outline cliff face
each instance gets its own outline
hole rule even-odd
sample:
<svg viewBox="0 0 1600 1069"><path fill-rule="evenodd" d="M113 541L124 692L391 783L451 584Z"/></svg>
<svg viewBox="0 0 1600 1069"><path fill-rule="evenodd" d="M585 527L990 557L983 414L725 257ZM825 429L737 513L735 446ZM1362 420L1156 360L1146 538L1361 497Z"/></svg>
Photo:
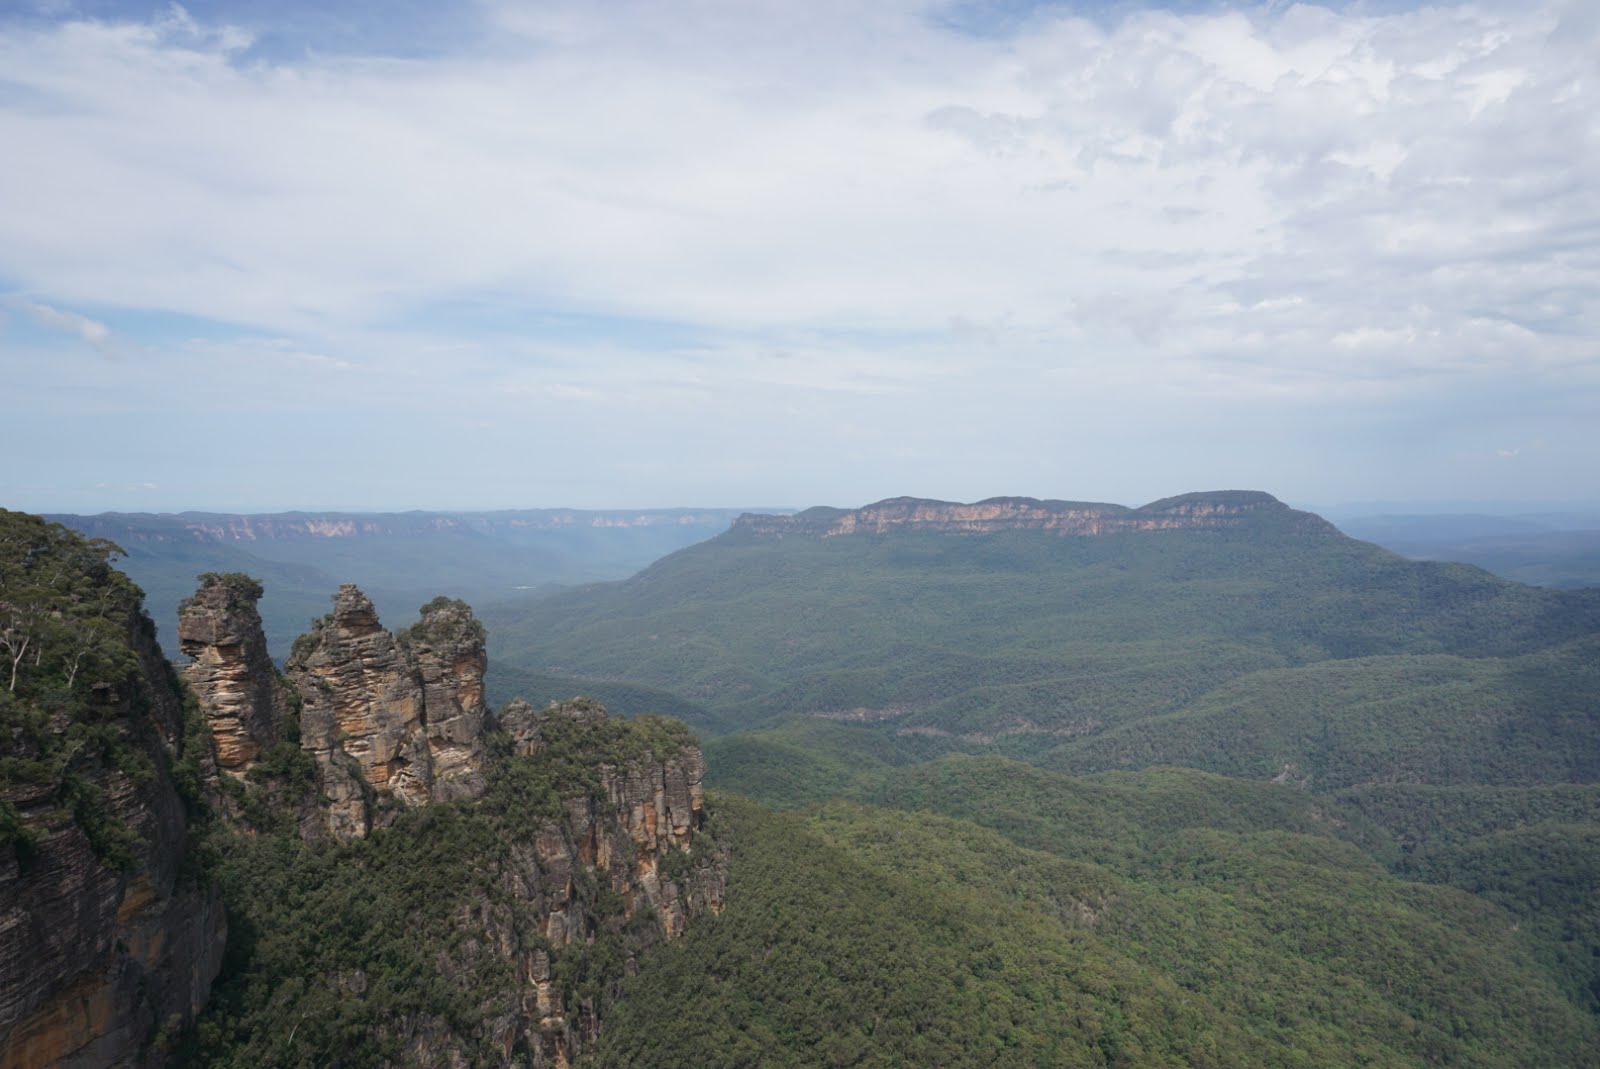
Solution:
<svg viewBox="0 0 1600 1069"><path fill-rule="evenodd" d="M683 726L653 719L611 720L600 706L580 700L539 709L514 700L491 727L474 710L481 669L464 605L432 605L421 623L386 645L355 594L347 591L321 632L329 652L365 650L375 686L388 699L363 706L376 736L392 735L381 717L391 714L425 739L463 733L476 722L479 734L459 751L493 755L476 773L487 796L469 805L434 804L459 787L461 777L435 781L436 794L384 813L388 826L370 847L355 848L320 834L301 852L275 851L270 836L241 836L225 865L238 867L223 879L246 890L230 903L245 930L319 931L335 915L351 930L311 941L311 954L282 939L261 948L240 983L261 983L281 995L227 1000L258 1008L220 1048L198 1051L199 1062L282 1063L359 1035L397 1067L567 1067L596 1040L622 981L654 945L681 936L694 916L723 909L727 857L704 832L703 757ZM427 718L411 719L414 702L394 700L394 672L409 660L417 664L424 708L443 707L448 731L430 736ZM322 660L305 647L302 679L339 681L340 674L306 675ZM353 707L354 694L319 698L328 709ZM299 888L292 903L270 890L251 892L255 886ZM431 669L466 662L460 677ZM359 678L347 663L342 678Z"/></svg>
<svg viewBox="0 0 1600 1069"><path fill-rule="evenodd" d="M206 710L217 768L231 776L242 777L265 751L282 739L288 712L288 696L268 653L256 604L262 595L261 585L243 576L223 576L212 573L202 577L202 584L196 594L179 605L178 634L182 652L193 659L180 673Z"/></svg>
<svg viewBox="0 0 1600 1069"><path fill-rule="evenodd" d="M37 632L42 656L33 666L42 687L33 691L27 678L0 703L3 751L10 760L0 787L0 990L0 1068L142 1066L163 1064L169 1042L201 1009L220 966L226 926L217 890L188 873L189 827L172 772L184 742L182 705L131 584L108 568L95 567L68 588L59 577L87 561L73 558L80 550L40 527L18 525L36 552L22 559L0 559L0 590L10 597L30 588L29 563L46 562L56 599L42 603L42 625L70 618L72 627ZM9 554L19 542L0 537ZM13 524L15 514L0 514L0 523ZM59 698L62 678L72 698Z"/></svg>
<svg viewBox="0 0 1600 1069"><path fill-rule="evenodd" d="M464 912L463 932L471 941L480 938L511 966L518 982L495 998L489 1017L499 1065L512 1065L517 1047L527 1049L532 1067L567 1067L600 1033L605 1003L615 996L618 981L636 970L636 958L659 942L681 936L694 915L722 912L726 883L726 861L698 840L704 821L702 787L704 760L697 746L676 744L598 763L588 790L563 792L559 811L514 845L498 874L506 896L478 896ZM500 715L516 758L539 760L551 735L559 738L560 762L617 726L598 705L580 701L553 705L541 711L515 700ZM417 1021L405 1065L466 1064L464 1039L433 1022ZM562 982L562 963L586 960L595 946L610 938L623 956L622 971L576 992ZM468 950L446 974L459 976L476 948L470 941ZM534 922L531 932L514 923L520 909Z"/></svg>
<svg viewBox="0 0 1600 1069"><path fill-rule="evenodd" d="M540 838L540 855L566 883L575 866L586 865L608 873L612 890L623 897L625 919L645 910L655 912L668 939L682 934L689 916L704 911L721 911L721 883L691 887L681 886L661 871L673 851L688 852L704 820L703 782L706 764L699 748L685 745L674 752L646 754L633 761L601 764L597 770L599 790L566 800L566 823L561 827L552 824ZM563 728L563 721L590 723L607 719L603 707L582 701L560 703L538 711L519 699L502 712L501 723L519 757L535 757L545 750L549 727ZM583 929L560 911L554 911L546 930L546 937L559 946Z"/></svg>
<svg viewBox="0 0 1600 1069"><path fill-rule="evenodd" d="M401 641L381 627L371 601L352 584L344 584L335 596L334 611L298 642L286 665L286 675L301 698L301 744L314 758L327 807L327 829L340 840L365 836L382 817L381 799L391 797L406 807L446 798L470 798L482 793L484 707L482 680L486 664L483 631L463 604L440 598L425 608L422 621Z"/></svg>
<svg viewBox="0 0 1600 1069"><path fill-rule="evenodd" d="M646 949L681 934L693 915L722 908L726 858L703 835L702 757L684 727L652 718L612 722L598 706L578 703L541 710L513 704L498 732L483 702L484 632L464 603L437 598L414 627L391 636L354 586L340 588L333 611L295 649L287 686L266 657L253 579L209 574L181 612L180 639L193 661L181 671L206 720L187 720L180 677L162 657L135 587L106 563L114 548L0 509L0 644L22 650L0 699L0 1069L160 1066L206 1004L222 964L227 925L220 885L243 932L310 932L309 941L245 939L252 965L223 984L268 983L274 996L231 1003L230 1016L186 1040L242 1064L275 1063L352 1042L380 1044L390 1065L566 1065L597 1036L606 1004ZM204 794L224 819L205 822L215 871L204 870L192 845L189 812L205 812ZM384 823L397 825L372 849L342 845ZM239 1025L240 1005L290 1016ZM307 846L284 852L281 832L298 830Z"/></svg>
<svg viewBox="0 0 1600 1069"><path fill-rule="evenodd" d="M431 798L438 799L477 797L483 791L484 734L487 709L484 693L486 659L484 630L465 603L440 597L423 607L421 621L397 636L399 647L408 657L420 682L425 733L431 764Z"/></svg>
<svg viewBox="0 0 1600 1069"><path fill-rule="evenodd" d="M744 514L735 521L733 530L757 536L795 536L825 538L856 534L883 534L898 530L920 530L976 535L1011 530L1047 530L1063 535L1094 536L1126 532L1239 527L1266 518L1316 530L1332 528L1311 514L1295 512L1270 495L1249 490L1191 494L1163 500L1135 509L1113 504L1052 501L1027 498L994 498L967 504L902 497L890 499L853 510L815 508L790 516Z"/></svg>

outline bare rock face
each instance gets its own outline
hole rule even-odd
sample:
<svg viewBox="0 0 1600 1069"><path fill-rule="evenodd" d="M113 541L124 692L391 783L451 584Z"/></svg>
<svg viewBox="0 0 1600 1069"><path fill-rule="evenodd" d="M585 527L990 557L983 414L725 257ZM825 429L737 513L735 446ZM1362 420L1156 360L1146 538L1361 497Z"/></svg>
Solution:
<svg viewBox="0 0 1600 1069"><path fill-rule="evenodd" d="M196 594L179 604L178 633L182 652L194 659L180 673L204 708L212 735L216 767L222 772L241 778L264 752L282 739L288 714L288 694L271 661L256 606L263 592L260 584L246 576L206 574Z"/></svg>
<svg viewBox="0 0 1600 1069"><path fill-rule="evenodd" d="M566 948L594 942L597 932L608 927L626 932L627 972L635 970L635 958L660 942L680 937L694 916L722 911L726 889L727 861L713 851L695 861L702 849L704 759L697 746L687 743L600 764L595 787L563 797L561 816L546 823L535 835L512 846L502 874L505 894L482 902L458 921L470 940L510 962L517 981L496 1019L501 1023L493 1039L508 1066L519 1039L536 1067L567 1067L598 1038L603 1022L593 999L567 999L552 972L552 957ZM568 740L603 735L608 718L603 706L581 699L537 709L518 698L501 711L499 720L519 758L538 755L553 735ZM406 1065L452 1064L448 1052L455 1040L423 1026L416 1033ZM537 923L531 932L513 922L513 914L522 906Z"/></svg>
<svg viewBox="0 0 1600 1069"><path fill-rule="evenodd" d="M464 602L441 597L423 607L421 621L396 637L416 669L422 686L425 727L432 767L431 795L435 800L479 796L483 791L484 729L487 712L483 682L487 664L484 629Z"/></svg>
<svg viewBox="0 0 1600 1069"><path fill-rule="evenodd" d="M184 809L169 771L182 737L182 709L146 619L135 608L128 635L139 668L122 680L97 690L103 722L115 726L126 752L141 754L151 773L132 775L97 760L74 766L74 774L97 801L98 828L117 827L129 834L127 853L119 860L91 838L71 809L63 808L54 783L0 783L0 800L16 807L27 839L0 847L0 1069L36 1069L43 1066L142 1067L164 1064L169 1042L203 1007L221 964L227 926L218 890L183 875L189 836Z"/></svg>
<svg viewBox="0 0 1600 1069"><path fill-rule="evenodd" d="M440 599L430 604L420 624L401 641L381 627L370 599L351 583L342 585L335 596L333 612L295 643L285 671L301 700L301 744L316 760L323 795L328 799L327 828L338 839L364 837L381 818L385 799L410 807L443 798L474 798L482 792L484 706L482 680L486 663L483 631L464 604Z"/></svg>
<svg viewBox="0 0 1600 1069"><path fill-rule="evenodd" d="M685 888L663 874L662 867L675 852L688 852L694 835L703 824L705 758L697 746L685 746L671 753L649 754L628 763L600 765L598 793L567 799L567 819L563 827L550 826L537 842L540 861L564 875L575 866L589 866L607 873L611 889L622 898L627 919L644 909L657 915L667 939L681 935L691 914L706 911L721 912L721 886ZM531 756L543 749L545 725L558 718L590 724L606 720L605 708L582 699L537 710L521 700L511 702L500 716L518 756ZM545 935L557 947L568 942L575 925L558 904L549 914Z"/></svg>
<svg viewBox="0 0 1600 1069"><path fill-rule="evenodd" d="M1334 529L1319 517L1290 509L1271 495L1256 491L1223 491L1181 495L1134 508L1108 503L1073 502L1016 497L993 498L969 504L903 497L885 500L857 509L812 508L791 516L744 514L735 521L733 529L744 534L768 537L797 536L819 538L916 530L971 535L991 534L1009 530L1042 530L1064 535L1089 537L1131 532L1239 528L1263 522L1309 534L1328 533Z"/></svg>

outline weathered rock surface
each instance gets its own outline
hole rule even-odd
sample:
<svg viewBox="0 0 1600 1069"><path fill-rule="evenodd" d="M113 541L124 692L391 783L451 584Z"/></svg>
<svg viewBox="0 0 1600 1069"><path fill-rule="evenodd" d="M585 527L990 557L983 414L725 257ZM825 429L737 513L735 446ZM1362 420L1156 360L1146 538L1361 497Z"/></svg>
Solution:
<svg viewBox="0 0 1600 1069"><path fill-rule="evenodd" d="M206 574L198 591L179 605L178 634L182 652L193 659L180 673L206 711L213 742L215 763L220 771L241 778L262 754L282 739L288 714L288 693L272 664L256 605L263 593L260 584L243 575Z"/></svg>
<svg viewBox="0 0 1600 1069"><path fill-rule="evenodd" d="M744 514L735 521L733 530L759 536L800 536L824 538L856 534L881 534L896 530L927 530L961 534L985 534L1021 529L1053 531L1061 535L1094 536L1125 532L1238 527L1264 516L1288 521L1311 530L1332 530L1331 526L1312 514L1296 512L1267 493L1251 491L1228 491L1185 495L1158 501L1137 509L1115 504L1055 501L1005 496L967 504L904 497L890 499L852 510L812 508L791 516Z"/></svg>
<svg viewBox="0 0 1600 1069"><path fill-rule="evenodd" d="M464 603L441 598L424 607L420 623L396 636L382 629L370 602L355 586L340 587L332 612L295 646L286 684L264 652L254 579L209 575L183 609L179 636L193 662L182 671L208 722L186 724L179 676L162 657L130 583L127 642L90 698L43 732L22 720L0 742L27 772L0 783L0 1069L54 1066L148 1069L165 1064L173 1042L203 1008L222 964L227 925L218 887L197 870L179 780L198 795L209 782L215 834L249 836L287 812L308 840L360 837L408 807L479 797L487 787L489 720L483 697L484 632ZM681 935L693 914L722 909L727 857L702 833L704 759L681 726L611 722L600 706L576 701L540 710L515 702L504 724L537 789L528 809L511 799L510 838L466 843L483 888L438 897L453 936L425 949L441 976L483 1007L482 1023L465 1027L433 1010L383 1022L372 1031L397 1040L403 1066L568 1065L598 1036L604 1004L650 946ZM325 975L303 977L315 997L363 998L370 985L360 956ZM298 734L303 754L281 746Z"/></svg>
<svg viewBox="0 0 1600 1069"><path fill-rule="evenodd" d="M423 607L421 621L396 637L414 666L421 683L424 727L431 759L432 798L477 797L483 791L484 733L487 710L484 695L484 675L486 670L485 631L464 602L441 597Z"/></svg>
<svg viewBox="0 0 1600 1069"><path fill-rule="evenodd" d="M128 636L139 667L118 685L97 690L107 724L148 761L152 773L132 775L96 761L73 767L82 789L99 792L107 819L134 835L131 862L124 867L108 863L51 784L5 783L0 799L14 806L34 839L30 847L0 846L0 1069L36 1069L43 1066L115 1067L163 1064L169 1040L201 1010L221 963L227 925L216 888L196 885L183 873L189 837L184 810L168 768L182 737L182 707L142 611L131 609Z"/></svg>
<svg viewBox="0 0 1600 1069"><path fill-rule="evenodd" d="M682 933L690 914L721 911L721 885L685 888L662 874L661 865L674 851L687 851L703 822L704 755L697 747L687 746L676 752L646 757L627 764L602 764L597 771L601 789L594 795L567 799L567 820L562 828L552 825L539 840L540 860L560 874L569 873L574 865L587 865L607 873L612 891L622 896L626 918L646 909L658 916L668 939ZM589 723L606 719L604 708L587 701L563 702L537 711L524 702L514 701L502 712L501 722L519 756L537 755L543 744L542 727L555 717ZM557 946L569 941L573 926L560 908L552 910L545 935Z"/></svg>
<svg viewBox="0 0 1600 1069"><path fill-rule="evenodd" d="M301 744L316 761L321 789L327 801L327 830L340 839L363 837L383 818L380 801L390 798L407 807L441 799L475 797L482 793L484 703L482 681L486 663L483 632L464 603L439 599L427 606L422 621L399 641L381 626L371 601L353 584L342 584L334 598L334 610L296 643L285 672L301 699Z"/></svg>
<svg viewBox="0 0 1600 1069"><path fill-rule="evenodd" d="M493 954L511 963L516 982L490 1016L495 1023L491 1043L502 1055L496 1064L511 1066L519 1044L535 1067L566 1067L597 1038L603 1023L594 998L567 999L551 966L563 949L593 943L602 931L622 932L628 974L636 970L636 958L661 941L679 937L693 916L722 911L726 885L726 861L713 847L696 863L690 858L704 822L702 787L704 760L697 746L685 745L663 753L647 752L633 759L597 766L597 788L563 798L564 815L545 824L532 838L513 844L500 875L506 894L479 899L456 918L463 944L442 967L446 977L465 972L475 955ZM604 708L586 701L559 703L539 710L518 699L499 715L519 757L537 756L543 746L546 727L559 718L592 728L608 720ZM407 1021L406 1066L470 1064L468 1048L440 1022Z"/></svg>

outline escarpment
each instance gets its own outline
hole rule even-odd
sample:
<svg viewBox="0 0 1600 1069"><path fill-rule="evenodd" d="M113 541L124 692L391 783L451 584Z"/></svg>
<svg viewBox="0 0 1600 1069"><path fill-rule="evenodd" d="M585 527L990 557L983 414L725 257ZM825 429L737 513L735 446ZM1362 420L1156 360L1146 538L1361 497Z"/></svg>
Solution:
<svg viewBox="0 0 1600 1069"><path fill-rule="evenodd" d="M0 908L0 1069L36 1069L43 1066L143 1067L163 1064L173 1040L202 1008L221 961L227 924L216 887L194 874L190 810L179 790L180 777L194 785L197 742L185 732L183 705L135 586L109 566L110 544L84 541L56 526L0 509L0 597L7 640L31 650L0 702Z"/></svg>
<svg viewBox="0 0 1600 1069"><path fill-rule="evenodd" d="M490 948L509 965L516 982L489 998L478 1040L496 1051L490 1064L513 1065L520 1049L532 1066L566 1066L596 1039L622 979L636 971L638 957L662 940L680 937L693 916L722 911L727 863L703 836L702 756L683 734L611 719L599 705L579 699L538 709L516 699L500 715L507 767L492 772L489 802L509 789L532 802L519 816L523 828L500 858L482 865L491 888L466 895L458 908L457 949L439 959L448 982L470 991L478 957ZM401 1064L420 1066L448 1064L471 1048L466 1036L424 1016L408 1025L414 1038ZM526 789L533 783L555 788L539 802ZM575 751L588 755L582 770L570 763Z"/></svg>
<svg viewBox="0 0 1600 1069"><path fill-rule="evenodd" d="M543 710L514 705L501 724L484 704L484 632L464 603L437 598L413 627L391 636L359 589L341 588L332 612L298 645L283 678L268 659L257 606L262 587L248 576L207 574L180 614L179 635L191 662L177 671L162 657L137 587L108 563L116 548L30 516L0 511L0 643L9 654L0 700L0 1069L162 1067L181 1049L186 1064L329 1064L329 1052L368 1050L387 1065L567 1066L591 1044L637 957L723 903L726 858L705 829L701 755L683 725L648 717L619 721L585 702Z"/></svg>
<svg viewBox="0 0 1600 1069"><path fill-rule="evenodd" d="M1113 504L1057 501L1018 497L999 497L968 504L904 497L885 500L857 509L812 508L790 516L744 514L735 521L733 530L755 536L800 536L818 538L915 530L962 534L990 534L1010 530L1045 530L1063 535L1095 536L1142 531L1236 528L1263 521L1287 525L1309 533L1333 531L1331 525L1311 514L1294 511L1267 493L1252 491L1227 491L1181 495L1136 508Z"/></svg>
<svg viewBox="0 0 1600 1069"><path fill-rule="evenodd" d="M473 798L483 791L484 734L486 713L483 681L486 668L485 632L465 602L439 597L423 607L420 622L397 635L397 644L408 654L421 685L424 728L431 764L432 798Z"/></svg>

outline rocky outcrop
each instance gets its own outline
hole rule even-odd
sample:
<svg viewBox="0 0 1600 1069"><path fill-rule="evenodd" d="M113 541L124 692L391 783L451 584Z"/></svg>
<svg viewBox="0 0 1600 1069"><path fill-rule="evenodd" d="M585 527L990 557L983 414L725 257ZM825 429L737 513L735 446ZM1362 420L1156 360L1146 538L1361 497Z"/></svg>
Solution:
<svg viewBox="0 0 1600 1069"><path fill-rule="evenodd" d="M288 1001L271 1015L276 1022L311 1020L307 1031L321 1030L331 1002L373 1045L396 1052L387 1063L401 1069L459 1066L534 1069L570 1066L594 1044L625 980L653 948L682 935L695 916L722 910L727 879L727 847L707 833L702 791L703 757L685 728L652 718L613 721L596 703L578 700L539 709L515 700L499 716L506 738L496 739L493 792L480 803L409 812L397 818L376 849L349 851L327 841L307 848L364 872L362 882L399 919L388 932L372 931L370 943L335 939L326 953L306 958L292 988L272 995ZM431 997L392 1014L361 1004L372 997L392 1007L394 973L419 959L426 962Z"/></svg>
<svg viewBox="0 0 1600 1069"><path fill-rule="evenodd" d="M683 741L599 762L589 789L566 793L556 814L530 837L513 845L502 873L504 900L482 902L459 918L462 933L469 933L466 955L489 948L512 963L517 983L494 1018L500 1022L494 1039L508 1066L519 1040L530 1052L533 1067L567 1066L597 1038L603 1022L595 998L567 996L552 966L564 955L593 943L602 931L622 932L626 975L636 971L636 958L661 941L679 937L696 915L721 912L726 888L726 858L702 839L704 758L697 746ZM499 717L517 758L539 758L553 741L566 761L572 751L590 753L603 748L613 726L602 706L581 699L538 709L516 699ZM418 1023L406 1065L448 1064L459 1039ZM513 919L521 907L535 920L532 932L518 928Z"/></svg>
<svg viewBox="0 0 1600 1069"><path fill-rule="evenodd" d="M0 1069L36 1069L41 1066L138 1067L164 1064L169 1044L204 1005L222 959L227 924L217 888L197 882L188 862L189 836L185 810L170 771L182 741L182 708L146 617L134 605L129 611L129 647L137 667L115 681L96 684L92 706L81 717L58 714L64 728L69 718L94 720L110 732L99 754L81 744L69 752L61 779L18 777L0 781L0 801L17 813L20 827L0 845ZM18 735L7 740L7 755L25 761L42 754L37 742Z"/></svg>
<svg viewBox="0 0 1600 1069"><path fill-rule="evenodd" d="M484 694L486 663L485 631L464 602L441 597L424 606L420 622L397 635L397 641L414 667L422 687L423 728L431 761L431 798L477 797L483 791L484 733L487 710Z"/></svg>
<svg viewBox="0 0 1600 1069"><path fill-rule="evenodd" d="M358 588L341 586L331 613L297 644L284 682L267 659L256 607L262 588L249 577L208 575L181 612L180 639L193 660L182 672L206 720L189 716L179 675L162 657L131 582L104 564L112 548L30 521L0 545L21 548L23 562L0 574L13 588L57 580L69 557L94 569L27 621L50 646L6 700L0 782L0 1069L53 1066L155 1069L204 1006L222 963L227 926L219 890L190 846L190 814L212 813L206 832L243 845L264 829L299 829L313 855L359 865L364 854L325 840L358 838L410 807L479 798L494 773L497 794L484 803L414 814L437 828L477 829L442 848L474 875L414 901L375 880L388 907L414 910L399 935L423 948L429 976L460 987L455 1007L391 1014L385 1001L364 1034L395 1046L391 1065L569 1065L598 1036L604 1007L648 948L682 934L694 914L722 909L727 856L703 834L703 758L684 727L660 720L611 721L600 707L579 701L540 710L516 702L505 714L506 736L492 735L483 693L485 634L465 603L437 598L412 628L391 636ZM359 940L334 969L319 955L271 998L305 999L296 1022L326 1011L328 998L360 1000L393 980L390 961L368 956ZM427 879L441 843L424 824L391 832L425 848L413 857ZM241 931L252 927L246 894ZM488 768L490 737L500 764Z"/></svg>
<svg viewBox="0 0 1600 1069"><path fill-rule="evenodd" d="M207 573L196 593L179 605L178 632L181 651L193 659L180 673L205 710L213 742L215 764L221 772L241 778L263 753L283 738L289 710L288 694L269 657L257 604L263 592L259 583L245 575Z"/></svg>
<svg viewBox="0 0 1600 1069"><path fill-rule="evenodd" d="M649 753L631 762L602 763L596 770L600 789L586 796L568 799L565 826L551 826L538 842L541 861L559 873L569 873L575 865L589 865L608 874L611 889L623 898L625 918L644 910L655 913L668 939L682 933L690 915L708 910L719 912L722 886L682 887L662 872L675 852L687 852L703 822L705 761L699 747L685 746L670 753ZM604 707L582 700L555 704L538 711L519 699L502 711L501 722L518 756L533 756L543 751L546 727L564 718L588 725L606 720ZM545 935L557 946L569 941L575 927L561 909L552 910Z"/></svg>
<svg viewBox="0 0 1600 1069"><path fill-rule="evenodd" d="M1333 531L1330 525L1311 514L1294 511L1267 493L1251 491L1228 491L1181 495L1135 509L1113 504L1058 501L1006 496L967 504L904 497L890 499L853 510L814 508L789 516L744 514L735 521L733 531L755 536L824 538L858 534L883 534L904 529L974 535L1013 530L1044 530L1062 535L1095 536L1138 531L1233 528L1264 521L1285 524L1307 531Z"/></svg>
<svg viewBox="0 0 1600 1069"><path fill-rule="evenodd" d="M464 604L440 598L425 608L422 621L399 641L381 626L371 601L353 584L343 584L334 597L334 610L296 642L285 672L301 699L300 742L316 761L320 788L327 802L327 829L338 839L364 837L382 817L384 801L411 807L439 799L475 797L482 792L484 707L482 681L486 663L483 631Z"/></svg>

